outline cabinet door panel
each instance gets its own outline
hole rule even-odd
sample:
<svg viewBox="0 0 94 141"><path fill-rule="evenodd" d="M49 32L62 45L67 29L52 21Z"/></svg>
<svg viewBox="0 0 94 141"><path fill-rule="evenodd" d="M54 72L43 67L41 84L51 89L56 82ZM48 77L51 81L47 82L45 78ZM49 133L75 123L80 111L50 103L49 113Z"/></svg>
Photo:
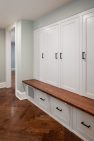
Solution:
<svg viewBox="0 0 94 141"><path fill-rule="evenodd" d="M83 32L83 46L84 44L83 49L83 51L87 52L86 53L86 58L87 59L83 60L83 72L84 76L83 76L84 78L83 79L84 83L83 81L84 94L89 97L92 98L94 98L94 13L87 15L83 17L83 27L84 31Z"/></svg>
<svg viewBox="0 0 94 141"><path fill-rule="evenodd" d="M59 48L59 25L52 25L54 26L45 27L40 33L40 80L56 86L58 86L59 82L59 56L58 52Z"/></svg>
<svg viewBox="0 0 94 141"><path fill-rule="evenodd" d="M80 57L78 56L80 56L79 41L79 19L75 19L64 23L62 23L61 28L61 48L63 55L62 53L61 68L61 87L74 92L79 93L79 64L80 60L79 62Z"/></svg>
<svg viewBox="0 0 94 141"><path fill-rule="evenodd" d="M47 51L48 62L47 67L48 67L47 71L48 71L46 75L47 75L47 83L57 86L59 85L59 26L57 25L53 26L51 26L46 30L47 36L47 47L48 53Z"/></svg>

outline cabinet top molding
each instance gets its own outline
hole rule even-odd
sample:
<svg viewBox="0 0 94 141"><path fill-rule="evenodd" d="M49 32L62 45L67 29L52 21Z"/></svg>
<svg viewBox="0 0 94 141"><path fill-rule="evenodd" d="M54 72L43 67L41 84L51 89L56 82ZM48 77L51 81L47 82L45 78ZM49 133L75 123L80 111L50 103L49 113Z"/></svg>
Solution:
<svg viewBox="0 0 94 141"><path fill-rule="evenodd" d="M27 80L21 81L24 83L37 89L54 97L70 105L79 109L88 113L93 116L94 116L94 100L87 98L83 96L81 96L75 93L59 88L43 82L33 79L31 80Z"/></svg>

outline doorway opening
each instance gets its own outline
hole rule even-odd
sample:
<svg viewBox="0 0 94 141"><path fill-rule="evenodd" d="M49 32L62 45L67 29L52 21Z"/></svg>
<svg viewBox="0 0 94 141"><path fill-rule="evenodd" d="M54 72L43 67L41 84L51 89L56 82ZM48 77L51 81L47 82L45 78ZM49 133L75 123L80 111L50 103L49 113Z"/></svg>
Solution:
<svg viewBox="0 0 94 141"><path fill-rule="evenodd" d="M11 87L14 88L15 88L15 29L14 27L11 31Z"/></svg>
<svg viewBox="0 0 94 141"><path fill-rule="evenodd" d="M11 87L14 88L15 88L15 29L14 27L11 31Z"/></svg>
<svg viewBox="0 0 94 141"><path fill-rule="evenodd" d="M15 66L15 55L16 53L13 54L11 53L13 49L12 48L12 47L15 47L15 28L16 30L15 24L11 26L6 29L6 88L9 88L14 87L15 89L15 74L16 68L15 70L16 67L12 67L12 60L14 63L13 65ZM12 76L12 71L14 68L14 73ZM12 58L13 55L14 62L11 58ZM14 50L15 53L15 51L16 48L14 48Z"/></svg>

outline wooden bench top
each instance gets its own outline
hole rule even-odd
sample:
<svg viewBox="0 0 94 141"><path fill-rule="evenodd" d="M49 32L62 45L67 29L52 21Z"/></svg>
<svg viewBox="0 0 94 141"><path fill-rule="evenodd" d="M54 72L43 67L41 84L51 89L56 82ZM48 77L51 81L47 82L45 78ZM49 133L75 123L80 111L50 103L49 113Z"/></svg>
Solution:
<svg viewBox="0 0 94 141"><path fill-rule="evenodd" d="M72 106L77 108L90 114L93 116L94 116L94 100L92 99L87 98L83 96L81 96L75 93L59 88L43 82L33 79L31 80L26 80L22 81L22 82L35 88L52 96L62 101L67 103Z"/></svg>

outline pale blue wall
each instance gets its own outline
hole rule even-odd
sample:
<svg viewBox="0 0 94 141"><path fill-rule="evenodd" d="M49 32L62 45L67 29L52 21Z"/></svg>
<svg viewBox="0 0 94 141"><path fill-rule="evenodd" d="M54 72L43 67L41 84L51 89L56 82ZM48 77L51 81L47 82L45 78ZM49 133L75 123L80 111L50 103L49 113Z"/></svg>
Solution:
<svg viewBox="0 0 94 141"><path fill-rule="evenodd" d="M22 80L32 79L33 75L33 36L32 21L24 20L20 20L22 21L19 21L16 23L15 34L16 35L15 42L16 59L16 67L17 65L16 71L17 73L16 78L17 90L21 92L23 92L24 91L22 83Z"/></svg>
<svg viewBox="0 0 94 141"><path fill-rule="evenodd" d="M56 22L60 20L62 20L68 17L84 11L89 9L94 8L94 0L73 0L73 1L62 7L43 17L34 22L33 23L33 29L36 29L50 24Z"/></svg>
<svg viewBox="0 0 94 141"><path fill-rule="evenodd" d="M0 83L5 82L5 30L4 29L0 29Z"/></svg>

